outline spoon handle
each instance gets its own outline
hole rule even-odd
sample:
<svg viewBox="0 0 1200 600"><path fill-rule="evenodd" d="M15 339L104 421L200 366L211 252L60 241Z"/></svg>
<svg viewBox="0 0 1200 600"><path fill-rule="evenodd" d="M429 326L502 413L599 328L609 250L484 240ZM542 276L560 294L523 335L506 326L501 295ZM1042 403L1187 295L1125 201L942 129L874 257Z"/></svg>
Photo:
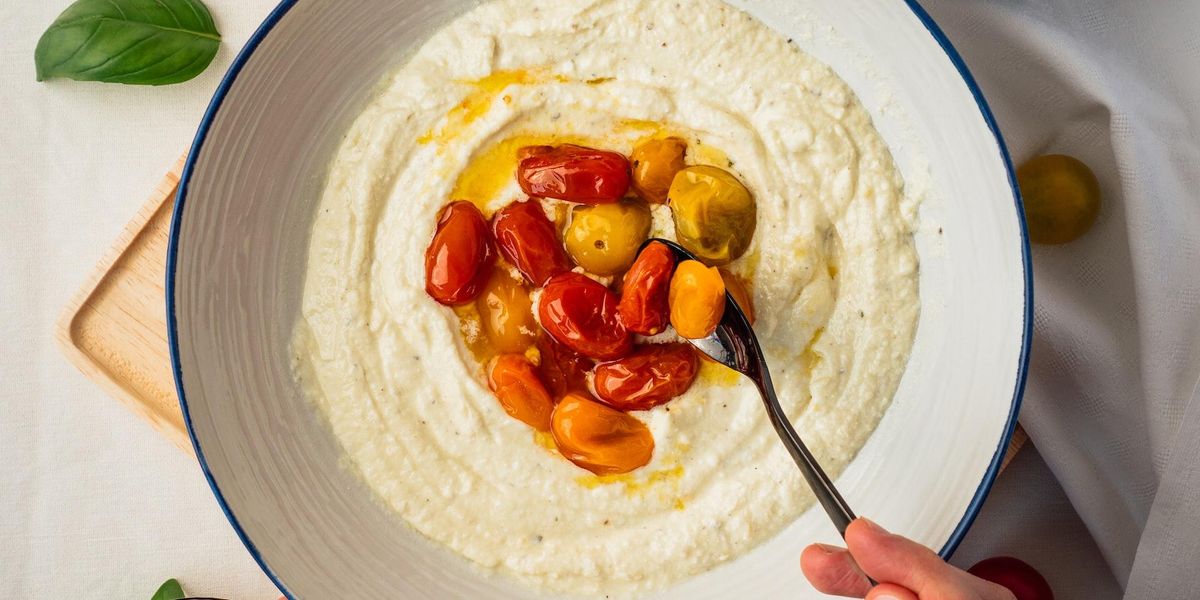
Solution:
<svg viewBox="0 0 1200 600"><path fill-rule="evenodd" d="M856 516L798 435L780 405L765 360L758 360L761 375L757 380L772 424L787 449L799 467L808 484L834 524L839 534L844 538L846 529Z"/></svg>

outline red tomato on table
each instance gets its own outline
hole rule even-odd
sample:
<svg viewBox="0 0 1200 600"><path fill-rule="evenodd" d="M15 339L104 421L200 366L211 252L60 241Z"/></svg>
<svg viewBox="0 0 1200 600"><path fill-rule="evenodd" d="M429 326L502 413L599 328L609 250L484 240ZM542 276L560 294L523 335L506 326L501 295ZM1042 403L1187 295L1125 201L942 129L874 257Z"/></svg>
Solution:
<svg viewBox="0 0 1200 600"><path fill-rule="evenodd" d="M1018 600L1054 600L1054 595L1048 583L1041 574L1028 564L1016 558L1010 557L993 557L982 561L971 567L968 572L977 577L993 582L1010 590Z"/></svg>

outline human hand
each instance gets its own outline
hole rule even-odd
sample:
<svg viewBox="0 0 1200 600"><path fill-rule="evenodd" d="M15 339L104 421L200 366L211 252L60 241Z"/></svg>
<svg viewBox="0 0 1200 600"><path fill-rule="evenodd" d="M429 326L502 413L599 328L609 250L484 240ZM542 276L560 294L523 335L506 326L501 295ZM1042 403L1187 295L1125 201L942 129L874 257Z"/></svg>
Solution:
<svg viewBox="0 0 1200 600"><path fill-rule="evenodd" d="M850 524L846 531L845 540L849 550L817 543L809 546L801 554L801 570L816 589L827 594L872 600L1015 600L1014 594L1006 588L963 571L946 563L933 551L913 541L890 533L867 519L859 518ZM881 583L872 587L866 576Z"/></svg>

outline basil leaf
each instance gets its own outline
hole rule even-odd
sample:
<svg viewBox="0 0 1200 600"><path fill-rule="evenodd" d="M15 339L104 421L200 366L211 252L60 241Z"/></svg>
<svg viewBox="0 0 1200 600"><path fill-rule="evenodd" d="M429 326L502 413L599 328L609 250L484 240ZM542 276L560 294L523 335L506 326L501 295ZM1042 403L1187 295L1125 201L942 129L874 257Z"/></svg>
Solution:
<svg viewBox="0 0 1200 600"><path fill-rule="evenodd" d="M59 77L79 80L148 85L162 85L187 81L200 73L213 61L221 39L208 9L198 0L78 0L59 16L39 40L35 54L38 81Z"/></svg>
<svg viewBox="0 0 1200 600"><path fill-rule="evenodd" d="M172 578L164 582L155 593L150 600L177 600L187 597L177 579Z"/></svg>

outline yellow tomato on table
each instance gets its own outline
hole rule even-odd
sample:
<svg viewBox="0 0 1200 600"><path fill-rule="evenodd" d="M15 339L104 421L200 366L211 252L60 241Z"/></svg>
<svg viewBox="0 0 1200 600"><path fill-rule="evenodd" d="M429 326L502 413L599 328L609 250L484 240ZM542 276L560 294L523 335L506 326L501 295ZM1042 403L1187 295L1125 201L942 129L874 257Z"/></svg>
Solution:
<svg viewBox="0 0 1200 600"><path fill-rule="evenodd" d="M1047 155L1034 158L1017 169L1017 177L1024 204L1027 224L1031 241L1043 244L1060 244L1070 242L1084 235L1096 221L1100 205L1100 193L1098 181L1092 171L1082 162L1072 157L1063 155Z"/></svg>

